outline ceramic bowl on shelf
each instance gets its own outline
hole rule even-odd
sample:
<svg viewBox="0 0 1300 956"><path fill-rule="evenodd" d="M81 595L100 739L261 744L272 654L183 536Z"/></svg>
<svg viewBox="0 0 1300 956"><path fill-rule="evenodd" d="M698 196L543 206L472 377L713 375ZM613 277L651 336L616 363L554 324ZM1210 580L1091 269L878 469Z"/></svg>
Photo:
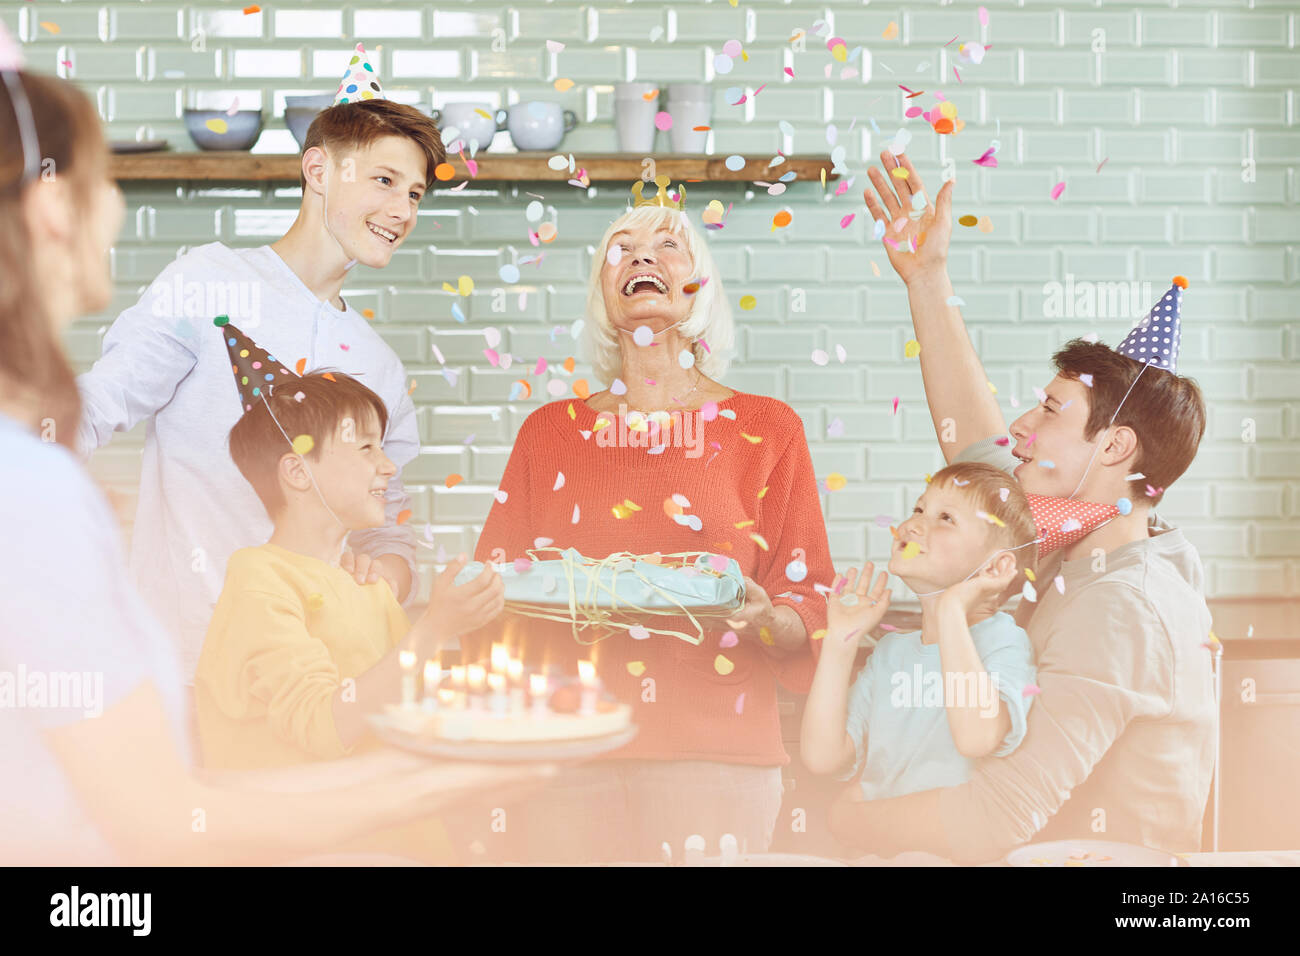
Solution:
<svg viewBox="0 0 1300 956"><path fill-rule="evenodd" d="M260 136L263 126L262 110L239 110L232 114L220 109L184 109L184 118L187 130L194 143L202 150L226 151L250 149Z"/></svg>
<svg viewBox="0 0 1300 956"><path fill-rule="evenodd" d="M301 149L304 145L307 132L315 118L320 112L332 105L336 94L330 93L308 95L285 95L285 122Z"/></svg>

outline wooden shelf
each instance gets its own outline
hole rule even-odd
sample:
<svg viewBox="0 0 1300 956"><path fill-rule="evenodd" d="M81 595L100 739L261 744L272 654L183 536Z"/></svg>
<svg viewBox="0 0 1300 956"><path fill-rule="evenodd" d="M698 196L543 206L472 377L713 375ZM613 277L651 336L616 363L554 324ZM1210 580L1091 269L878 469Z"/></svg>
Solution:
<svg viewBox="0 0 1300 956"><path fill-rule="evenodd" d="M299 180L300 160L299 154L253 154L243 151L161 152L112 155L111 172L118 181L162 180L291 182ZM654 157L658 174L667 174L676 182L775 181L792 170L798 175L796 181L819 181L823 168L829 181L838 178L828 157L792 156L779 166L769 168L770 156L746 157L746 165L736 172L725 168L725 156L677 155ZM568 181L571 177L567 167L556 172L546 164L556 152L500 154L479 154L476 182ZM643 156L635 154L605 154L581 157L574 153L576 169L585 168L591 181L633 181L641 177ZM451 161L457 173L450 181L435 183L435 188L453 187L469 177L464 164L457 156Z"/></svg>

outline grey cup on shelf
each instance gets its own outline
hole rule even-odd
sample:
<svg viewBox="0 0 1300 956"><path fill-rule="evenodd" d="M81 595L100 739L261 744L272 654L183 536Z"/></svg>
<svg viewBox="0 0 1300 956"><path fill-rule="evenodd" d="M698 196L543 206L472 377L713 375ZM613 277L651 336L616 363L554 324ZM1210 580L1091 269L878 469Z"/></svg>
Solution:
<svg viewBox="0 0 1300 956"><path fill-rule="evenodd" d="M518 150L541 151L555 149L567 134L577 127L577 116L572 110L562 110L559 104L545 101L531 101L512 105L509 109L507 124L511 138Z"/></svg>
<svg viewBox="0 0 1300 956"><path fill-rule="evenodd" d="M185 109L183 114L187 130L194 143L202 150L219 151L246 150L254 145L262 132L263 119L261 110L239 110L232 114L220 109ZM219 120L226 125L226 132L218 132L207 126L211 120Z"/></svg>

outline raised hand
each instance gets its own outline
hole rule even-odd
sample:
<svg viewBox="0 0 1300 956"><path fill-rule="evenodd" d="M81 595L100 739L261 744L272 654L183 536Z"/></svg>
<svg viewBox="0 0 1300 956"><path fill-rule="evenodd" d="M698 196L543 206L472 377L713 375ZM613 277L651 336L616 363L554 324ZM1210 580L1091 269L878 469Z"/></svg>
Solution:
<svg viewBox="0 0 1300 956"><path fill-rule="evenodd" d="M827 642L838 640L842 641L849 636L860 636L878 626L889 606L890 594L887 589L888 572L881 572L874 586L870 586L874 565L868 561L859 578L857 568L850 568L847 575L838 575L831 592L828 596ZM835 593L842 579L846 582L841 592Z"/></svg>
<svg viewBox="0 0 1300 956"><path fill-rule="evenodd" d="M952 232L951 204L954 181L945 182L935 198L930 197L909 158L904 154L895 155L887 150L881 153L881 168L871 167L867 172L877 195L869 188L863 191L864 200L873 219L885 222L884 243L890 263L906 284L917 277L946 270L946 260ZM925 197L919 218L910 218L917 208L915 196ZM894 168L907 171L906 178L893 175Z"/></svg>

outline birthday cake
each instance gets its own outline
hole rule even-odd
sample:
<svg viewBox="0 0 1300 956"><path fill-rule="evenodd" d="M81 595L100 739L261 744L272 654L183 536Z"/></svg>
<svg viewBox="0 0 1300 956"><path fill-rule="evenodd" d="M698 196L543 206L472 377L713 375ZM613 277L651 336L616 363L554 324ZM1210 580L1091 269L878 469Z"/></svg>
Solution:
<svg viewBox="0 0 1300 956"><path fill-rule="evenodd" d="M522 661L509 659L496 646L490 667L474 664L454 667L447 673L427 672L423 698L417 701L412 694L404 694L403 702L386 707L386 721L393 730L424 740L493 743L549 742L607 737L631 727L631 708L606 694L590 661L580 661L578 679L557 680L542 674L523 674Z"/></svg>

